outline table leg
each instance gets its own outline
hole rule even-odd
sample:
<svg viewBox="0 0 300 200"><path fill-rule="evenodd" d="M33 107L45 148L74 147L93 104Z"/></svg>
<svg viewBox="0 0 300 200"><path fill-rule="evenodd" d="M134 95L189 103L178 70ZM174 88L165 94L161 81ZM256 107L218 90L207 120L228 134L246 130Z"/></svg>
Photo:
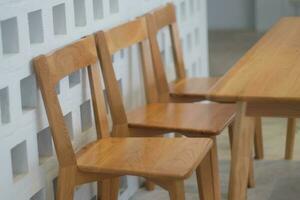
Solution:
<svg viewBox="0 0 300 200"><path fill-rule="evenodd" d="M249 166L250 158L252 154L254 133L254 125L255 123L254 118L248 117L246 115L247 103L243 102L237 102L237 113L234 125L234 133L232 151L231 168L230 172L229 195L229 200L247 200L247 184L248 180Z"/></svg>

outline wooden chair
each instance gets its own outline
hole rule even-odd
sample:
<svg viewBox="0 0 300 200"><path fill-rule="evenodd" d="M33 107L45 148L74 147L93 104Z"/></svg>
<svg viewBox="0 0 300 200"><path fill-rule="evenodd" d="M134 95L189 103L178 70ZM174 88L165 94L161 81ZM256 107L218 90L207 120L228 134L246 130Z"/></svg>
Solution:
<svg viewBox="0 0 300 200"><path fill-rule="evenodd" d="M214 103L208 104L174 103L164 103L158 102L158 92L153 69L148 37L147 25L144 17L142 17L106 31L101 31L96 34L96 41L98 45L98 50L105 84L108 96L108 100L111 110L111 114L113 122L113 134L119 136L128 132L132 136L160 136L166 133L173 132L178 132L186 136L193 137L208 137L215 140L217 135L233 121L235 112L235 106L230 104L227 105ZM120 91L114 71L111 57L116 52L124 48L127 48L135 44L139 44L142 61L142 68L144 76L144 83L148 104L139 107L127 113L125 113ZM213 175L216 185L215 195L220 199L220 191L218 167L217 150L216 142L215 141L211 152L211 159L213 167Z"/></svg>
<svg viewBox="0 0 300 200"><path fill-rule="evenodd" d="M211 170L211 153L212 141L208 139L200 139L178 138L174 139L160 138L111 138L109 133L108 124L102 86L101 85L100 67L97 64L97 52L93 35L87 37L54 52L48 55L44 55L37 57L34 61L37 77L41 90L57 154L59 165L57 200L73 200L73 194L75 186L90 182L98 181L101 192L101 200L116 200L118 197L118 189L119 177L125 175L132 175L144 177L160 185L168 191L172 200L184 200L184 194L183 180L191 175L196 168L199 188L203 199L217 199L212 197L215 185ZM79 152L75 153L72 147L71 141L64 120L63 115L55 89L55 85L64 77L80 69L87 67L94 111L94 115L97 134L98 139L82 148Z"/></svg>
<svg viewBox="0 0 300 200"><path fill-rule="evenodd" d="M168 99L177 102L195 102L205 100L209 90L219 79L215 77L187 78L184 63L180 39L176 18L176 11L174 6L171 2L164 6L153 11L147 17L150 32L150 42L154 57L154 61L156 68L156 72L160 86L160 96L163 100ZM176 75L176 80L169 84L168 84L163 67L163 63L161 58L156 36L159 31L165 27L169 28L174 60ZM287 135L285 157L287 159L292 159L295 136L296 119L290 118L288 121ZM264 155L261 119L259 117L255 119L256 121L254 146L255 148L255 159L263 159Z"/></svg>

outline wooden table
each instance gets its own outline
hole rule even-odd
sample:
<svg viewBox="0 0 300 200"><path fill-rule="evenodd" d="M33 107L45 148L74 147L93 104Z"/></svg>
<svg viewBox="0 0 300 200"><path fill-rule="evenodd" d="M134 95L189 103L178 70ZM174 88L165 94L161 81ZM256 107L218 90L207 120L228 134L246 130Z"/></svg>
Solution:
<svg viewBox="0 0 300 200"><path fill-rule="evenodd" d="M249 163L252 147L254 123L253 117L258 116L285 117L293 118L300 117L300 17L288 17L282 19L276 24L243 56L225 76L218 81L209 94L209 99L224 102L237 102L237 113L234 131L232 163L231 167L229 189L229 200L246 200L247 176L249 168Z"/></svg>

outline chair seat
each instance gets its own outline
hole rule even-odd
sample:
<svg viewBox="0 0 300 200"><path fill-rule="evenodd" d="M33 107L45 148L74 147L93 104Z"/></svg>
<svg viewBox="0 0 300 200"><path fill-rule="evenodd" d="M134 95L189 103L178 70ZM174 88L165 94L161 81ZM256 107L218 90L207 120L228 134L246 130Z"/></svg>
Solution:
<svg viewBox="0 0 300 200"><path fill-rule="evenodd" d="M181 79L181 80L170 83L169 87L170 91L170 95L173 97L177 97L196 98L200 100L205 99L208 93L208 92L212 87L218 80L220 78L214 77L208 77L206 78L191 78Z"/></svg>
<svg viewBox="0 0 300 200"><path fill-rule="evenodd" d="M212 145L212 140L203 138L197 138L193 139L189 138L112 138L105 138L107 139L102 139L88 145L77 154L77 162L79 169L86 172L110 174L125 175L133 175L147 177L157 177L176 178L180 179L187 178L200 163L202 159L206 156Z"/></svg>
<svg viewBox="0 0 300 200"><path fill-rule="evenodd" d="M138 128L150 128L155 129L164 130L168 132L177 132L200 135L201 134L204 136L208 136L220 134L220 132L230 124L234 118L235 114L235 104L220 104L211 102L209 103L159 103L149 104L138 108L132 111L127 114L129 127Z"/></svg>

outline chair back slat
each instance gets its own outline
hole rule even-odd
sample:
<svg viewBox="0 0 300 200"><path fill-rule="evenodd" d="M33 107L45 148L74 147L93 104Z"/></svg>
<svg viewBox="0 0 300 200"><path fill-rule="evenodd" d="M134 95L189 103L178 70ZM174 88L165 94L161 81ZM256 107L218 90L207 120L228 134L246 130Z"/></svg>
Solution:
<svg viewBox="0 0 300 200"><path fill-rule="evenodd" d="M169 3L165 5L167 6L162 6L152 11L151 13L154 17L156 22L156 26L157 30L159 30L165 27L174 23L176 23L176 13L174 5L171 3Z"/></svg>
<svg viewBox="0 0 300 200"><path fill-rule="evenodd" d="M110 54L114 54L116 52L120 50L128 47L134 44L144 40L147 36L146 28L146 24L145 20L134 20L124 24L116 27L109 30L105 32L105 36L107 43L108 49Z"/></svg>
<svg viewBox="0 0 300 200"><path fill-rule="evenodd" d="M53 81L56 83L64 77L71 73L76 71L82 68L87 66L91 63L96 63L97 59L97 54L95 54L96 51L94 43L93 45L94 37L87 37L80 41L81 42L76 42L70 45L69 45L62 49L60 49L48 55L47 58L49 70L50 73L53 78ZM83 49L85 50L87 51L83 51Z"/></svg>
<svg viewBox="0 0 300 200"><path fill-rule="evenodd" d="M55 89L56 83L63 78L82 68L88 67L94 111L96 128L97 130L98 138L109 136L108 129L108 125L104 100L100 83L101 83L99 72L99 66L96 65L97 61L97 53L93 36L89 36L56 51L48 55L42 55L34 59L34 65L38 82L40 86L51 131L60 166L65 166L76 165L76 158L64 119L63 115Z"/></svg>

